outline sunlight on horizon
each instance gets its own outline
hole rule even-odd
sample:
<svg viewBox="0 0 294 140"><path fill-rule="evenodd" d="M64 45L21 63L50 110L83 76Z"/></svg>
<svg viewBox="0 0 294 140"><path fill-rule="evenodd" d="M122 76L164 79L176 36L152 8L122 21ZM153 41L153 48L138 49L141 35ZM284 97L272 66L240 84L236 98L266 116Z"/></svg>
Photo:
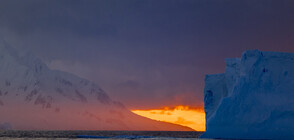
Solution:
<svg viewBox="0 0 294 140"><path fill-rule="evenodd" d="M173 108L165 107L160 109L140 110L130 110L134 113L138 115L142 116L155 120L167 122L181 125L189 127L197 131L205 131L205 113L203 108L191 108L193 107L178 105L180 106L172 107Z"/></svg>

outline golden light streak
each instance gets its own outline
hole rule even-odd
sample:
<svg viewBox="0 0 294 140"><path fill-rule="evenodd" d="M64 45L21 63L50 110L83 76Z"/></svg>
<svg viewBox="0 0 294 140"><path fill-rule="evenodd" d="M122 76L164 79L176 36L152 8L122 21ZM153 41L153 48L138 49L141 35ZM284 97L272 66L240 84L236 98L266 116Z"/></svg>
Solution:
<svg viewBox="0 0 294 140"><path fill-rule="evenodd" d="M197 131L205 131L205 116L204 109L202 108L192 108L188 106L184 106L180 105L172 108L166 107L165 107L161 109L140 110L131 110L133 113L155 120L167 122L181 125L189 127Z"/></svg>

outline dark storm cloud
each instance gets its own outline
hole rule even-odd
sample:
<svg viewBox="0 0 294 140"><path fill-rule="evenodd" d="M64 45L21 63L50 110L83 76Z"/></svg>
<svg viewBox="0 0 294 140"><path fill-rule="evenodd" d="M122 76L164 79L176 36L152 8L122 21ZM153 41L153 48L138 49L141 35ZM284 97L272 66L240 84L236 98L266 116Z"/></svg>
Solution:
<svg viewBox="0 0 294 140"><path fill-rule="evenodd" d="M79 0L0 0L0 37L19 49L29 49L44 60L50 67L71 72L96 82L115 99L120 100L132 108L152 107L175 104L183 104L198 105L202 104L204 81L205 74L214 73L224 72L224 57L239 57L242 51L249 49L258 49L270 51L283 51L294 52L293 42L294 34L294 0L282 1L261 0L251 1L219 0L215 1L201 0L91 0L84 1Z"/></svg>

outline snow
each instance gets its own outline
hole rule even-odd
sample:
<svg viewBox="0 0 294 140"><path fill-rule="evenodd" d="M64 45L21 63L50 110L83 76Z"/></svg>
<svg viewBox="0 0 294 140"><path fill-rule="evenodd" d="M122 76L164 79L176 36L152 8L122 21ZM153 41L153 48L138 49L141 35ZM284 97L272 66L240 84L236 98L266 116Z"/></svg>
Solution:
<svg viewBox="0 0 294 140"><path fill-rule="evenodd" d="M1 89L2 93L8 92L6 97L8 101L9 96L14 99L16 95L26 95L25 99L31 100L39 98L57 98L53 101L59 102L63 102L65 97L66 100L70 100L83 102L86 100L89 102L96 102L97 100L104 103L111 102L109 98L105 92L99 87L96 84L85 79L80 78L72 74L55 70L50 70L40 59L36 58L33 54L29 53L25 53L21 54L11 47L7 45L0 44L0 76L1 74L0 84L5 85ZM2 100L3 104L5 104L4 100ZM24 98L21 96L19 96L19 98ZM50 93L50 95L46 94Z"/></svg>
<svg viewBox="0 0 294 140"><path fill-rule="evenodd" d="M139 116L132 113L119 102L111 100L109 96L95 83L72 74L56 70L52 70L32 53L18 51L4 42L0 41L0 115L0 122L9 122L14 129L39 130L126 130L193 130L189 128L177 125L154 121Z"/></svg>
<svg viewBox="0 0 294 140"><path fill-rule="evenodd" d="M205 97L206 127L206 132L201 136L204 138L217 138L240 139L294 139L294 58L294 54L290 53L274 52L264 52L256 50L252 50L244 52L241 59L237 58L233 59L226 59L226 69L224 74L212 75L207 75L205 81Z"/></svg>

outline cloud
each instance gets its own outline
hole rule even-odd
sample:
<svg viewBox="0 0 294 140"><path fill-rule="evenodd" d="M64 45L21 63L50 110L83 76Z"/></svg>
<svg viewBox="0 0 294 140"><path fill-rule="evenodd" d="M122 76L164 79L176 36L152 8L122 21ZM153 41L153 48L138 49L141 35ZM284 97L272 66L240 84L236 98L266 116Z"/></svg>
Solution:
<svg viewBox="0 0 294 140"><path fill-rule="evenodd" d="M97 83L113 98L121 101L131 108L138 107L143 108L158 107L164 105L188 104L195 106L202 106L204 81L205 74L224 72L224 58L237 56L246 49L259 49L269 51L283 51L294 52L293 34L294 30L293 9L293 1L234 1L226 2L222 1L168 0L151 0L145 1L129 0L89 1L73 0L13 0L0 0L0 37L5 39L11 46L21 49L30 50L43 60L52 68L67 71L88 79Z"/></svg>
<svg viewBox="0 0 294 140"><path fill-rule="evenodd" d="M155 109L137 110L132 110L133 113L152 119L162 121L178 124L185 126L187 126L199 131L204 131L205 129L205 115L203 107L194 107L179 105L180 106L171 107L167 107Z"/></svg>
<svg viewBox="0 0 294 140"><path fill-rule="evenodd" d="M184 124L189 125L196 124L194 122L185 120L184 118L180 117L179 117L176 119L178 120L173 123L178 124Z"/></svg>
<svg viewBox="0 0 294 140"><path fill-rule="evenodd" d="M83 77L81 78L86 78L90 77L91 69L86 65L84 65L78 62L72 61L53 60L48 63L47 62L48 67L55 70L59 70L63 71L72 72L74 74L78 74L76 75Z"/></svg>
<svg viewBox="0 0 294 140"><path fill-rule="evenodd" d="M128 80L124 82L123 82L117 86L120 86L122 88L137 89L141 86L140 85L139 82L132 80Z"/></svg>

